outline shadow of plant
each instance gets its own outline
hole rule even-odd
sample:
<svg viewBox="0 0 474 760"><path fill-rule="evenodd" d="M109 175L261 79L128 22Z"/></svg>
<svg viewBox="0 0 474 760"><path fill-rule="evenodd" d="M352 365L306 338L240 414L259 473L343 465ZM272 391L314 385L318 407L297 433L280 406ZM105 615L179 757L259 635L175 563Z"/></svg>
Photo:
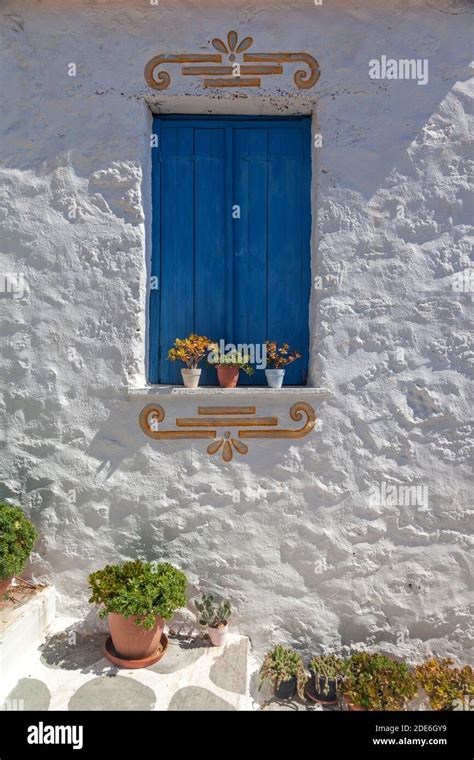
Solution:
<svg viewBox="0 0 474 760"><path fill-rule="evenodd" d="M64 631L49 637L40 649L42 663L48 667L81 672L101 674L106 673L113 675L119 671L107 661L103 654L103 647L106 637L105 633L80 633L72 626Z"/></svg>
<svg viewBox="0 0 474 760"><path fill-rule="evenodd" d="M210 648L209 642L204 639L189 636L170 631L168 648L163 659L148 668L159 674L169 674L188 667L198 661Z"/></svg>
<svg viewBox="0 0 474 760"><path fill-rule="evenodd" d="M40 648L42 663L48 667L85 673L90 674L116 676L121 670L110 663L102 652L107 636L107 632L96 632L90 633L78 631L75 626L71 626L65 630L50 636ZM168 661L171 672L185 666L198 659L210 646L209 639L197 637L173 632L170 636L170 642L175 653L178 657L180 651L195 654L190 660L185 659L182 664L174 663L174 658L169 656ZM167 669L166 664L161 668Z"/></svg>
<svg viewBox="0 0 474 760"><path fill-rule="evenodd" d="M177 644L180 649L188 650L189 649L207 649L211 647L209 636L200 636L183 634L170 630L169 634L170 642Z"/></svg>

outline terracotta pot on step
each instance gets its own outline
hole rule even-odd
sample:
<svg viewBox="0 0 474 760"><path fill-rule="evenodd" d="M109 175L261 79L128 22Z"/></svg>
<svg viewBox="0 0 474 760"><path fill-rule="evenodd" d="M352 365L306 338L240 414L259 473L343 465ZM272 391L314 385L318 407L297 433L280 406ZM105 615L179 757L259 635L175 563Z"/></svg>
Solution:
<svg viewBox="0 0 474 760"><path fill-rule="evenodd" d="M108 614L109 629L115 651L124 659L143 659L152 655L159 647L163 631L164 621L160 616L157 616L155 624L152 629L146 629L136 624L137 616L132 616L127 618L119 614L113 613Z"/></svg>
<svg viewBox="0 0 474 760"><path fill-rule="evenodd" d="M5 593L7 592L10 586L13 579L13 577L9 577L9 578L0 579L0 597Z"/></svg>
<svg viewBox="0 0 474 760"><path fill-rule="evenodd" d="M224 645L226 638L228 630L228 624L226 623L225 625L221 625L217 627L208 626L208 632L211 643L214 646L220 646Z"/></svg>
<svg viewBox="0 0 474 760"><path fill-rule="evenodd" d="M217 373L220 387L229 388L236 388L239 376L240 367L232 365L217 365Z"/></svg>

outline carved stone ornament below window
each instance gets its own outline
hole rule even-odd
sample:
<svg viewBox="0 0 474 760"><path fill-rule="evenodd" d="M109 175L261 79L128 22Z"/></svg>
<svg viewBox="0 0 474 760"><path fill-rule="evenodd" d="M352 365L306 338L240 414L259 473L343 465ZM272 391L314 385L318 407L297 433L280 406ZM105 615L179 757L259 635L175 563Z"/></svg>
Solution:
<svg viewBox="0 0 474 760"><path fill-rule="evenodd" d="M295 439L305 437L314 429L316 422L316 414L311 405L305 402L297 402L291 406L289 414L292 421L298 422L306 418L302 428L279 429L279 420L276 416L256 417L256 406L198 406L198 416L185 418L180 417L176 418L176 429L162 429L161 424L165 418L165 411L161 405L152 403L144 407L139 416L140 427L147 436L156 440L191 439L215 439L207 446L207 452L210 456L220 451L223 461L228 462L232 461L234 451L242 455L248 454L248 446L242 439L266 438L271 439ZM232 432L228 429L221 435L219 428L237 429Z"/></svg>

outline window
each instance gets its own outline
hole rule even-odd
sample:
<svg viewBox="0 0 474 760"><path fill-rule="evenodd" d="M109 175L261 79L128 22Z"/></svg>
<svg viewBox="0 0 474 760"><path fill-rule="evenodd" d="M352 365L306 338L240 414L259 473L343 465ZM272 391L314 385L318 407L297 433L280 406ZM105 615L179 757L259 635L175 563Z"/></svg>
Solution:
<svg viewBox="0 0 474 760"><path fill-rule="evenodd" d="M152 230L152 274L159 287L150 291L150 334L149 379L151 383L181 384L180 368L166 358L174 339L194 332L235 344L262 344L268 339L286 342L301 351L304 357L288 367L285 384L305 385L308 365L310 274L310 119L306 117L242 118L160 116L153 119L159 145L152 153L153 215ZM242 373L240 384L265 385L263 370L257 371L250 379ZM201 384L216 385L215 370L203 366Z"/></svg>

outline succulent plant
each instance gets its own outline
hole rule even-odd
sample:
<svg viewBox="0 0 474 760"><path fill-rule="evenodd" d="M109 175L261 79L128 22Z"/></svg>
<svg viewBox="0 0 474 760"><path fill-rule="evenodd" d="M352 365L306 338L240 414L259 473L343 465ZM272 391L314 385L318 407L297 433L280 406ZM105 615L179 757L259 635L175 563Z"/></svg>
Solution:
<svg viewBox="0 0 474 760"><path fill-rule="evenodd" d="M0 580L6 579L23 572L37 537L36 528L19 507L0 502Z"/></svg>
<svg viewBox="0 0 474 760"><path fill-rule="evenodd" d="M452 667L453 659L448 658L443 660L432 659L416 667L415 672L416 677L428 696L431 708L435 710L456 709L458 704L463 704L465 696L469 699L474 697L474 672L472 667L466 666L460 669Z"/></svg>
<svg viewBox="0 0 474 760"><path fill-rule="evenodd" d="M354 704L369 710L396 711L406 709L408 702L417 695L417 685L416 680L406 663L400 663L381 654L355 653L348 660L348 671L341 685L341 692Z"/></svg>
<svg viewBox="0 0 474 760"><path fill-rule="evenodd" d="M89 575L88 579L92 592L89 602L102 605L98 615L103 618L110 612L120 614L126 617L137 616L137 625L147 629L152 628L158 615L165 619L169 619L177 609L186 605L186 590L187 580L185 574L168 563L146 562L136 560L117 565L108 565L104 568Z"/></svg>
<svg viewBox="0 0 474 760"><path fill-rule="evenodd" d="M330 691L330 686L329 681L335 681L336 687L336 691L339 691L341 683L348 671L349 663L347 659L340 658L335 655L326 655L318 656L311 659L308 666L315 676L316 686L318 691L323 694L328 695Z"/></svg>
<svg viewBox="0 0 474 760"><path fill-rule="evenodd" d="M288 343L285 343L279 347L276 341L272 341L266 340L266 347L267 367L270 368L280 369L285 367L301 357L301 353L294 349L291 349Z"/></svg>
<svg viewBox="0 0 474 760"><path fill-rule="evenodd" d="M229 601L225 600L215 601L211 594L203 594L201 601L195 601L195 605L199 615L199 623L204 626L208 626L214 628L227 624L231 614L231 606Z"/></svg>
<svg viewBox="0 0 474 760"><path fill-rule="evenodd" d="M250 365L250 356L236 349L226 352L221 351L218 344L214 343L209 346L210 350L207 356L208 363L212 366L221 366L238 367L244 371L250 377L254 372L253 368Z"/></svg>
<svg viewBox="0 0 474 760"><path fill-rule="evenodd" d="M295 678L298 696L303 699L304 697L304 688L307 681L307 677L300 654L291 649L278 644L275 648L267 653L260 669L260 678L259 691L265 680L270 681L276 689L284 682Z"/></svg>
<svg viewBox="0 0 474 760"><path fill-rule="evenodd" d="M207 337L198 335L193 333L184 339L176 338L173 347L169 349L167 358L172 361L182 361L189 369L197 369L200 363L205 356L211 341Z"/></svg>

